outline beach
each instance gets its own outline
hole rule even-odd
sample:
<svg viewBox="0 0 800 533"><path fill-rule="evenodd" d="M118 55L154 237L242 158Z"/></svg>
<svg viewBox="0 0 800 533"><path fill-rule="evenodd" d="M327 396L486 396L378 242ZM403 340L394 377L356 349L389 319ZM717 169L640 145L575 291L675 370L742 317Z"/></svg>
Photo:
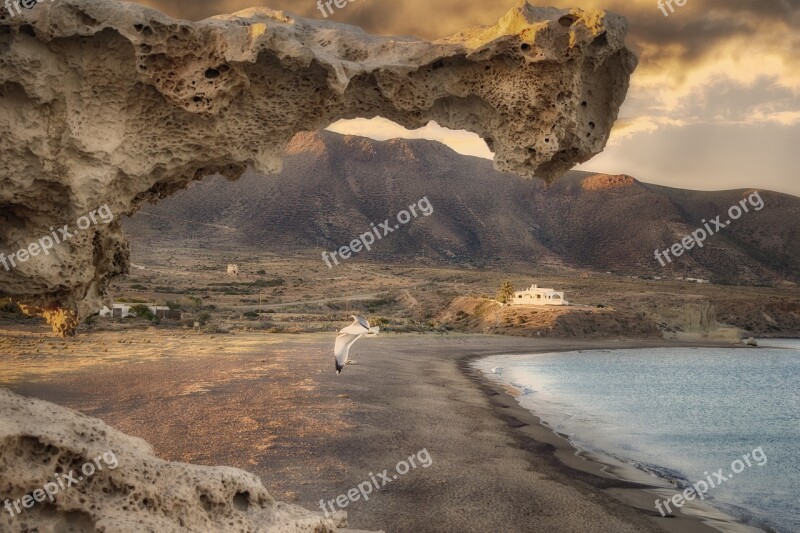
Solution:
<svg viewBox="0 0 800 533"><path fill-rule="evenodd" d="M490 383L468 363L483 355L676 345L667 341L609 340L580 341L455 334L386 334L359 342L351 353L354 363L335 376L331 334L274 334L252 333L216 335L161 329L90 334L67 340L52 338L43 327L0 331L8 362L0 373L0 385L20 394L51 401L99 418L126 433L146 439L164 459L243 468L260 476L274 498L323 512L319 502L333 500L386 469L390 477L397 464L424 449L431 459L430 466L412 468L363 499L345 504L351 528L388 531L621 531L715 531L699 519L710 515L660 517L653 507L654 494L647 477L627 482L625 466L602 463L602 458L577 455L567 440L553 433L514 400L502 386ZM718 525L733 531L747 531L720 515Z"/></svg>

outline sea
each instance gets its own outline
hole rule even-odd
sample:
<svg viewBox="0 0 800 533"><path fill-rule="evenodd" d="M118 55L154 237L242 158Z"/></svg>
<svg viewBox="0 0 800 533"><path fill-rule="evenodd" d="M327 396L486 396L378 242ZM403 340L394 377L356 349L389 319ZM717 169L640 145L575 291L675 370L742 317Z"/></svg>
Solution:
<svg viewBox="0 0 800 533"><path fill-rule="evenodd" d="M536 414L546 425L569 438L580 450L611 456L684 489L699 481L714 482L706 494L705 502L753 526L785 533L800 533L800 340L759 339L759 349L709 348L670 348L579 351L528 355L495 355L472 363L494 381L517 389L519 404Z"/></svg>

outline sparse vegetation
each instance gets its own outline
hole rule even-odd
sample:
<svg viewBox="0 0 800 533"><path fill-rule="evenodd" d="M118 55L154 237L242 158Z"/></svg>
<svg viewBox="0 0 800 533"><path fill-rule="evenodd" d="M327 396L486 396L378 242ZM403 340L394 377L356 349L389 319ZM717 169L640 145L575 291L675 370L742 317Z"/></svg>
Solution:
<svg viewBox="0 0 800 533"><path fill-rule="evenodd" d="M157 318L150 308L145 305L138 304L130 307L130 314L137 318L144 318L152 322L156 322Z"/></svg>
<svg viewBox="0 0 800 533"><path fill-rule="evenodd" d="M589 277L577 277L573 272L536 266L510 270L485 270L402 264L362 263L355 274L342 271L331 272L314 257L269 257L269 275L253 273L237 279L224 278L218 270L196 268L194 263L138 272L135 280L117 282L111 291L127 296L115 300L132 303L157 303L185 313L182 325L204 321L203 332L215 326L232 331L335 332L349 321L349 314L361 314L385 332L441 332L453 327L459 331L586 337L606 328L609 334L629 336L646 322L663 323L662 331L679 330L680 302L673 304L674 313L662 308L663 295L689 293L708 300L717 310L718 321L751 330L754 334L787 335L800 330L800 312L792 306L778 305L782 298L794 305L798 300L798 288L788 283L779 288L741 287L735 292L726 286L689 284L675 279L649 280L594 273ZM506 296L514 295L510 280L524 280L565 290L574 305L571 316L555 319L551 308L524 310L511 305L500 311L498 289L505 287ZM96 319L93 330L146 327L145 320ZM479 294L469 306L449 307L459 296ZM266 260L260 250L258 255L239 259L240 263L256 265ZM152 293L136 294L129 284L147 286ZM162 299L153 299L153 286L163 289ZM508 332L503 324L506 312L512 317ZM646 311L647 321L638 312ZM153 252L166 255L166 249Z"/></svg>
<svg viewBox="0 0 800 533"><path fill-rule="evenodd" d="M143 304L148 303L146 300L138 298L126 297L119 297L121 298L116 298L115 301L119 303L124 303Z"/></svg>
<svg viewBox="0 0 800 533"><path fill-rule="evenodd" d="M497 301L504 304L508 302L512 298L515 291L513 284L509 281L505 280L501 285L498 292L497 297Z"/></svg>
<svg viewBox="0 0 800 533"><path fill-rule="evenodd" d="M29 318L23 312L17 303L10 298L0 299L0 317L12 319L18 319Z"/></svg>
<svg viewBox="0 0 800 533"><path fill-rule="evenodd" d="M206 325L210 320L212 315L208 312L203 311L205 312L201 312L198 316L198 321L202 327L203 326Z"/></svg>

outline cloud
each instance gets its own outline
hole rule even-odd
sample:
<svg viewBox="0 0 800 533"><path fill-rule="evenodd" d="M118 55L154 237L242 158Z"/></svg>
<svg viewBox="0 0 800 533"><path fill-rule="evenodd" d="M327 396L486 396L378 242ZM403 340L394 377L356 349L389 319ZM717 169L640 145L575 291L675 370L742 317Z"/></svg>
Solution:
<svg viewBox="0 0 800 533"><path fill-rule="evenodd" d="M690 0L666 18L653 0L548 0L558 7L604 8L624 15L629 19L631 44L642 57L632 81L631 97L640 104L630 111L640 115L662 115L691 121L692 117L682 113L687 100L704 97L704 87L725 79L747 88L760 80L768 80L775 86L800 94L800 33L795 30L800 24L800 2L793 0ZM490 2L474 0L395 0L388 4L380 0L355 0L335 12L329 19L358 25L370 32L380 34L413 35L428 39L442 38L470 26L494 23L513 6L516 2ZM171 15L195 20L218 14L235 12L252 6L253 0L138 0L142 4L162 10ZM261 4L309 17L323 18L313 0L270 0ZM713 116L700 116L698 121L712 120Z"/></svg>
<svg viewBox="0 0 800 533"><path fill-rule="evenodd" d="M739 188L757 187L774 190L800 196L800 183L797 179L797 170L800 166L800 152L796 148L800 143L800 127L795 126L790 128L774 123L765 123L758 125L733 125L703 124L678 127L664 125L654 131L633 136L624 142L608 146L604 152L578 168L583 170L616 174L627 173L643 181L681 188L699 190L725 190Z"/></svg>

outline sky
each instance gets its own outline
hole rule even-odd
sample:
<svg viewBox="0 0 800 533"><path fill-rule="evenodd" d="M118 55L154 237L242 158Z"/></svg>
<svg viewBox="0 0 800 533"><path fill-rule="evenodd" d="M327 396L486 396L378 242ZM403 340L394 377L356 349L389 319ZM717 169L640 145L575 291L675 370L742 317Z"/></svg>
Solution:
<svg viewBox="0 0 800 533"><path fill-rule="evenodd" d="M646 182L697 190L717 190L757 187L800 196L800 31L800 0L690 0L665 16L655 0L530 0L534 4L564 8L603 8L626 16L630 25L629 46L640 55L640 63L632 78L630 90L606 150L578 168L598 172L630 175ZM516 0L354 0L327 19L357 25L372 33L383 35L411 35L426 39L442 38L472 26L493 24L516 4ZM484 142L474 134L447 130L435 124L411 132L382 118L334 123L329 130L381 139L399 137L426 138L441 141L464 154L492 157ZM297 15L323 19L314 0L137 0L171 16L193 20L258 6L282 9Z"/></svg>

